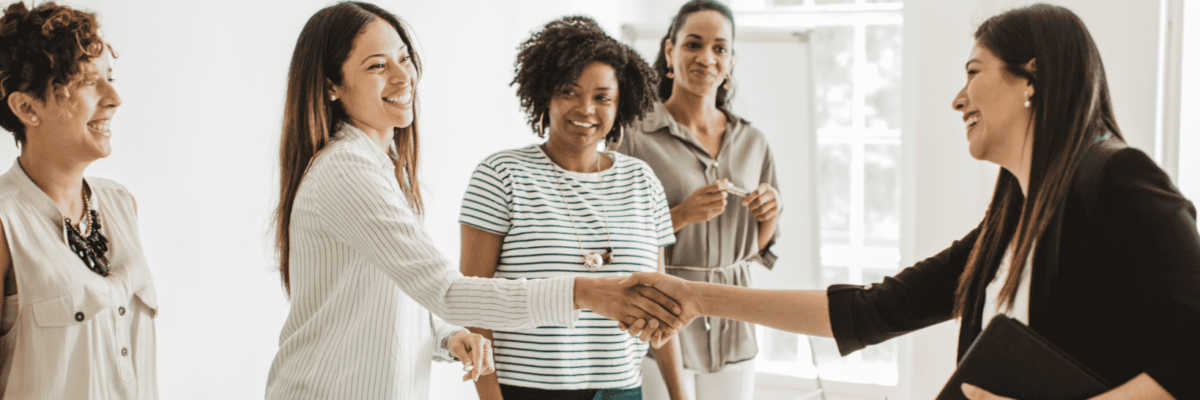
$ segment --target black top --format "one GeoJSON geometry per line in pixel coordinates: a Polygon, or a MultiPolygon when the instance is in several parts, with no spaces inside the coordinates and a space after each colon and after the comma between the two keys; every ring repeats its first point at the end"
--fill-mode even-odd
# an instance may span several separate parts
{"type": "MultiPolygon", "coordinates": [[[[1063,210],[1037,241],[1032,262],[1029,314],[1029,326],[1117,387],[1144,371],[1176,398],[1200,398],[1200,325],[1200,236],[1197,232],[1195,207],[1173,186],[1168,176],[1142,152],[1111,141],[1089,149],[1074,181],[1063,210]]],[[[978,227],[940,253],[870,286],[834,285],[827,290],[832,331],[843,356],[870,345],[951,319],[955,288],[980,231],[978,227]]],[[[965,309],[959,334],[958,353],[959,360],[981,331],[984,296],[977,296],[974,306],[965,309]]],[[[993,279],[998,265],[972,282],[978,294],[993,279]]]]}

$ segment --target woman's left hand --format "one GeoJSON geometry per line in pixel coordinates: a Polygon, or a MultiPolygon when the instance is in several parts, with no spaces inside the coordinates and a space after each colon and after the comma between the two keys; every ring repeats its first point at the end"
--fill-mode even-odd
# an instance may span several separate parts
{"type": "Polygon", "coordinates": [[[756,220],[763,222],[771,220],[775,218],[779,215],[780,209],[778,200],[779,196],[777,190],[767,183],[761,183],[757,188],[751,191],[742,200],[741,205],[748,207],[753,214],[756,220]]]}
{"type": "Polygon", "coordinates": [[[961,389],[966,397],[971,400],[1016,400],[1013,399],[993,394],[983,389],[968,383],[962,383],[961,389]]]}
{"type": "Polygon", "coordinates": [[[463,331],[454,334],[450,339],[447,346],[448,352],[463,363],[466,373],[463,377],[463,382],[469,379],[477,381],[480,376],[493,373],[495,369],[491,341],[481,335],[463,331]]]}

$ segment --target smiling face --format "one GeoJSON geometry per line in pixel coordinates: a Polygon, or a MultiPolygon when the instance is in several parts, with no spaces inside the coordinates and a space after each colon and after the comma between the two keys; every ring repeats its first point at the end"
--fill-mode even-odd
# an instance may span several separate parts
{"type": "Polygon", "coordinates": [[[47,94],[45,103],[34,106],[39,121],[28,128],[27,145],[32,148],[44,147],[77,160],[90,161],[106,157],[111,153],[110,139],[111,135],[110,124],[116,110],[121,104],[121,100],[112,84],[113,80],[112,57],[106,50],[101,56],[83,64],[81,69],[82,79],[77,85],[65,89],[68,96],[60,98],[53,93],[47,94]]]}
{"type": "Polygon", "coordinates": [[[343,80],[340,85],[334,85],[332,92],[343,105],[353,125],[368,133],[390,132],[394,128],[403,128],[412,124],[414,117],[413,104],[416,72],[409,49],[393,26],[380,18],[367,25],[354,41],[354,45],[342,67],[343,80]]]}
{"type": "Polygon", "coordinates": [[[565,144],[576,148],[595,147],[613,127],[618,105],[618,83],[614,70],[610,65],[599,62],[592,62],[583,68],[576,82],[566,85],[553,95],[549,104],[550,128],[549,141],[565,144]]]}
{"type": "Polygon", "coordinates": [[[689,14],[672,39],[667,41],[665,50],[670,70],[674,72],[674,90],[683,89],[700,96],[714,94],[727,77],[732,61],[732,22],[719,12],[707,10],[689,14]]]}
{"type": "Polygon", "coordinates": [[[966,85],[957,95],[952,104],[954,109],[963,113],[970,153],[976,159],[989,161],[1011,169],[1020,163],[1025,146],[1032,147],[1031,109],[1023,106],[1028,96],[1034,95],[1032,83],[1025,79],[1013,75],[1005,69],[1005,63],[988,50],[977,43],[972,49],[966,68],[968,77],[966,85]]]}

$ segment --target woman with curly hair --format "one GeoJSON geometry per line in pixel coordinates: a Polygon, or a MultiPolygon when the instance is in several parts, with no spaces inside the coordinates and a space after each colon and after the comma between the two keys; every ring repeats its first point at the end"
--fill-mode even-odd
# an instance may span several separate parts
{"type": "Polygon", "coordinates": [[[112,84],[112,49],[99,35],[99,25],[94,14],[47,2],[29,10],[22,2],[9,5],[0,21],[0,108],[0,126],[12,133],[21,153],[10,170],[0,177],[0,294],[4,294],[0,318],[0,396],[9,399],[157,399],[154,320],[157,306],[153,282],[140,244],[134,197],[121,185],[105,179],[83,176],[89,164],[110,154],[110,121],[122,101],[112,84]]]}
{"type": "MultiPolygon", "coordinates": [[[[678,242],[666,250],[666,272],[683,279],[744,287],[750,284],[753,265],[772,267],[776,258],[770,249],[775,240],[780,206],[777,178],[771,150],[764,135],[754,125],[732,113],[729,107],[732,85],[734,25],[733,14],[725,5],[713,0],[694,0],[682,5],[662,41],[655,68],[662,80],[657,89],[662,101],[649,116],[636,125],[617,151],[644,160],[663,181],[678,242]]],[[[755,377],[754,358],[758,352],[754,324],[713,317],[694,322],[679,333],[685,385],[696,399],[752,399],[755,377]]],[[[656,363],[646,361],[646,398],[666,398],[667,392],[656,363]]]]}
{"type": "MultiPolygon", "coordinates": [[[[566,276],[621,277],[632,273],[660,271],[661,248],[674,242],[669,211],[661,184],[645,162],[610,151],[596,151],[602,141],[619,144],[624,130],[653,108],[656,75],[635,51],[608,36],[588,17],[570,16],[549,23],[519,47],[514,84],[531,127],[539,137],[548,137],[544,144],[502,151],[485,158],[474,172],[461,207],[462,272],[469,276],[543,280],[566,276]]],[[[483,377],[476,383],[481,399],[641,399],[641,362],[649,346],[623,334],[619,322],[586,311],[574,329],[558,326],[493,331],[471,328],[494,340],[497,374],[483,377]]],[[[668,377],[678,370],[678,346],[669,338],[658,352],[668,377]]]]}

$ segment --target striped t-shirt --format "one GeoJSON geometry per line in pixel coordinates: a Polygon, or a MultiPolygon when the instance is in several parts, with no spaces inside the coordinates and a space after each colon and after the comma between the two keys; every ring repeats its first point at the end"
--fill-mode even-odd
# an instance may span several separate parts
{"type": "MultiPolygon", "coordinates": [[[[599,173],[580,173],[568,171],[552,163],[539,146],[532,146],[500,152],[483,160],[474,172],[463,201],[460,222],[504,237],[495,277],[536,279],[586,274],[598,277],[657,271],[658,249],[675,242],[668,205],[660,182],[644,162],[615,152],[605,152],[614,162],[613,166],[599,173]],[[609,247],[613,249],[612,263],[590,272],[583,265],[584,254],[603,251],[609,247]]],[[[558,390],[630,388],[641,386],[639,365],[649,346],[617,328],[617,322],[585,310],[574,329],[563,327],[544,327],[522,330],[495,330],[493,346],[499,382],[507,385],[558,390]]]]}

